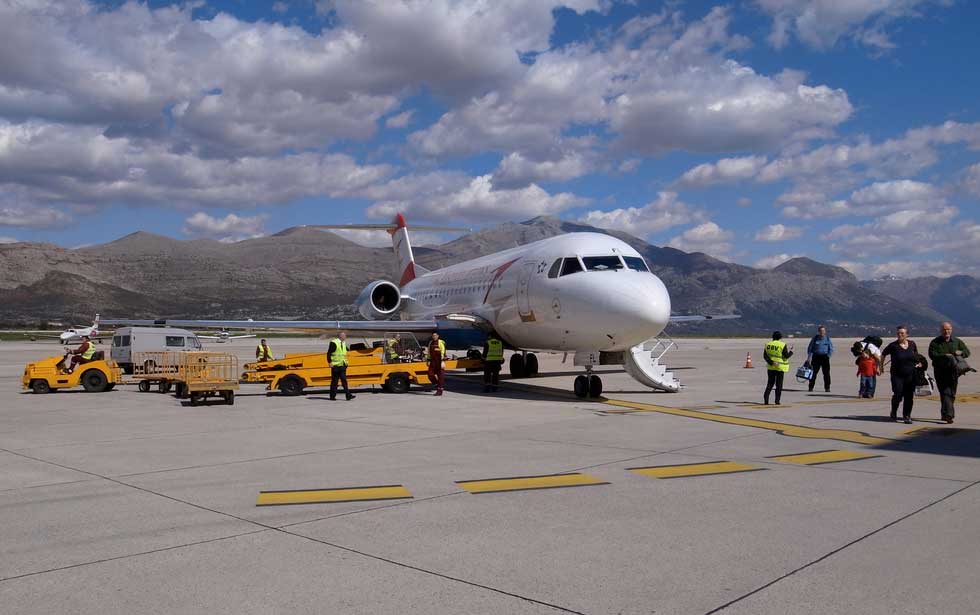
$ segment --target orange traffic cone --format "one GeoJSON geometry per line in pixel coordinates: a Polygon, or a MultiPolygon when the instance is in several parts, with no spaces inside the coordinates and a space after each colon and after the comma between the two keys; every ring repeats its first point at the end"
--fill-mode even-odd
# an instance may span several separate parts
{"type": "Polygon", "coordinates": [[[749,369],[747,368],[752,368],[754,367],[752,363],[751,353],[747,352],[744,368],[749,369]]]}

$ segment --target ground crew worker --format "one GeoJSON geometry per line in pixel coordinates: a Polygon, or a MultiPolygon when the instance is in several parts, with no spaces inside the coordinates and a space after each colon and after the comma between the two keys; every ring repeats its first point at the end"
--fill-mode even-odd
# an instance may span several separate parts
{"type": "Polygon", "coordinates": [[[262,339],[257,347],[255,355],[257,361],[271,361],[274,359],[271,348],[268,344],[266,339],[262,339]]]}
{"type": "Polygon", "coordinates": [[[386,342],[386,350],[388,363],[398,363],[400,359],[401,349],[401,343],[400,336],[396,334],[386,342]]]}
{"type": "Polygon", "coordinates": [[[497,391],[499,383],[499,376],[504,358],[504,352],[503,343],[496,335],[492,334],[488,336],[483,348],[484,372],[484,392],[497,391]]]}
{"type": "Polygon", "coordinates": [[[331,368],[331,379],[329,399],[336,400],[338,380],[342,383],[347,400],[352,400],[355,396],[350,393],[346,374],[348,363],[348,347],[346,342],[347,334],[343,331],[338,334],[338,337],[331,340],[328,350],[328,361],[331,368]]]}
{"type": "Polygon", "coordinates": [[[82,337],[82,344],[71,353],[72,356],[70,366],[66,371],[67,375],[73,373],[75,366],[81,363],[86,363],[92,360],[96,351],[95,344],[87,335],[82,337]]]}
{"type": "Polygon", "coordinates": [[[433,332],[431,338],[428,348],[428,375],[430,382],[436,385],[436,396],[443,396],[444,384],[444,364],[446,347],[444,342],[440,339],[438,333],[433,332]]]}
{"type": "Polygon", "coordinates": [[[765,347],[763,356],[767,364],[767,384],[764,394],[764,404],[769,405],[770,394],[775,384],[775,404],[780,406],[780,401],[785,373],[789,370],[789,359],[793,354],[793,350],[781,341],[782,333],[776,330],[772,335],[772,340],[765,347]]]}

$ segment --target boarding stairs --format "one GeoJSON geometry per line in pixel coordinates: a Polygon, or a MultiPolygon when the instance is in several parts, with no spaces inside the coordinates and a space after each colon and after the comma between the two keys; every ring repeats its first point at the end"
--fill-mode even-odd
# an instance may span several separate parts
{"type": "Polygon", "coordinates": [[[631,348],[624,353],[624,367],[627,373],[640,383],[657,390],[668,392],[679,392],[681,384],[662,362],[668,351],[676,347],[676,343],[667,335],[662,333],[658,336],[631,348]]]}

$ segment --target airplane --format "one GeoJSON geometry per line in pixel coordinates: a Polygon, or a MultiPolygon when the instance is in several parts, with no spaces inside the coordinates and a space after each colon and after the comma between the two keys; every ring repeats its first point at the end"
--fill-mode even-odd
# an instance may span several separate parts
{"type": "Polygon", "coordinates": [[[57,335],[40,332],[30,332],[31,337],[57,338],[63,346],[76,341],[80,341],[83,335],[94,339],[99,335],[100,315],[96,314],[93,324],[88,327],[70,328],[57,335]]]}
{"type": "Polygon", "coordinates": [[[253,338],[257,336],[254,334],[236,335],[232,335],[224,329],[223,329],[215,335],[204,335],[198,334],[197,337],[203,340],[212,340],[218,343],[224,343],[230,340],[249,338],[253,338]]]}
{"type": "MultiPolygon", "coordinates": [[[[367,284],[354,303],[364,321],[243,321],[221,320],[104,320],[108,323],[188,327],[281,329],[311,331],[439,333],[449,349],[466,350],[481,346],[490,332],[495,332],[514,353],[510,359],[510,372],[515,379],[538,374],[537,352],[572,354],[574,365],[585,369],[574,381],[573,390],[578,398],[601,396],[602,379],[592,371],[596,365],[622,365],[633,378],[651,388],[676,393],[681,385],[660,361],[673,343],[654,342],[670,322],[734,318],[739,316],[672,316],[669,291],[634,248],[613,236],[589,232],[562,234],[432,271],[416,264],[404,216],[398,213],[390,224],[350,225],[308,225],[319,230],[350,229],[386,230],[390,233],[400,273],[398,283],[380,279],[367,284]]],[[[461,230],[441,227],[413,227],[417,230],[461,230]]]]}

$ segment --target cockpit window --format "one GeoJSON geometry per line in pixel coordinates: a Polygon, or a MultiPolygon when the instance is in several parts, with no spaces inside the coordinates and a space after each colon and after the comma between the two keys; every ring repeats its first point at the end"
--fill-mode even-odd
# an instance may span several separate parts
{"type": "Polygon", "coordinates": [[[557,258],[549,270],[547,278],[557,278],[559,275],[563,258],[557,258]]]}
{"type": "Polygon", "coordinates": [[[583,261],[587,270],[592,271],[596,271],[615,270],[624,268],[623,263],[618,256],[603,256],[583,257],[583,261]]]}
{"type": "Polygon", "coordinates": [[[563,259],[563,264],[560,276],[564,276],[579,272],[583,270],[581,265],[576,257],[568,257],[563,259]]]}
{"type": "Polygon", "coordinates": [[[644,272],[648,272],[649,270],[643,259],[639,257],[624,256],[624,259],[628,268],[637,271],[644,272]]]}

